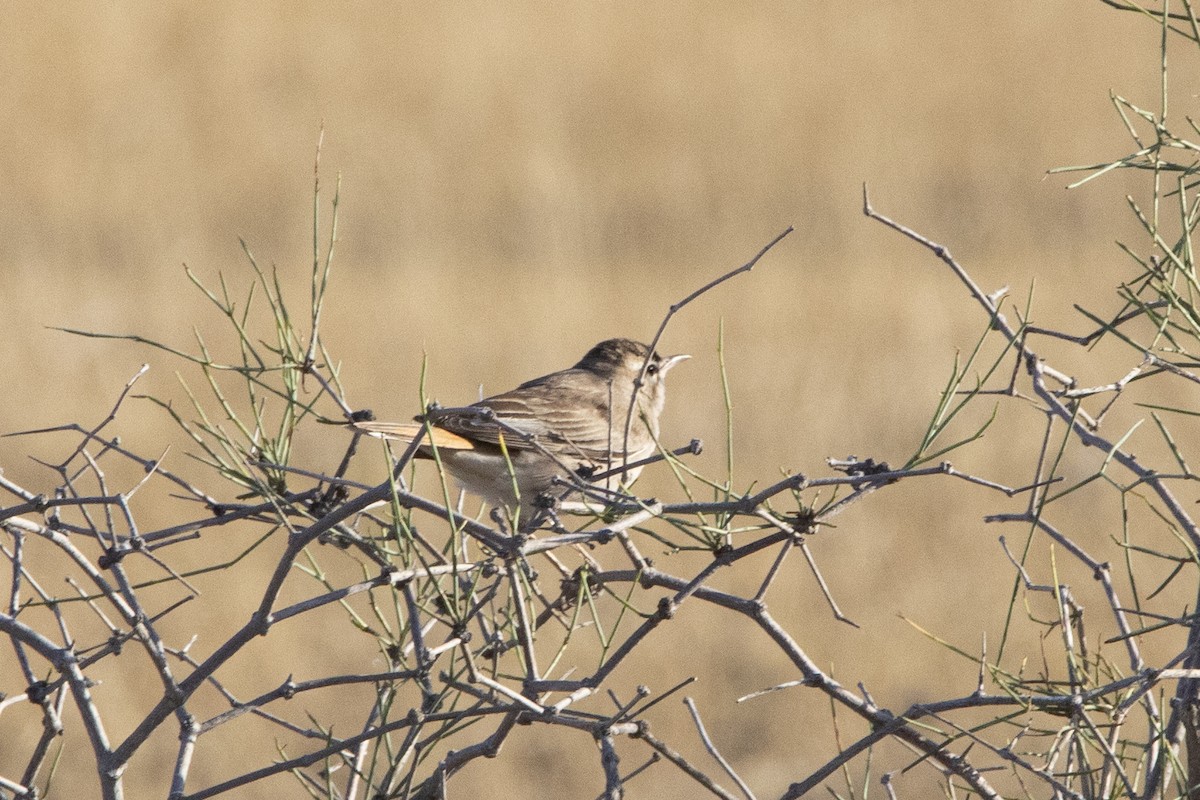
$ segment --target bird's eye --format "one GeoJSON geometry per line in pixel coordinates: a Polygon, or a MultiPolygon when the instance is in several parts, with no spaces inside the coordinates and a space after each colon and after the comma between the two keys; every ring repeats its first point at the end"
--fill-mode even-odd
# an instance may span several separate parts
{"type": "Polygon", "coordinates": [[[655,375],[659,370],[659,366],[656,364],[650,364],[647,368],[646,373],[651,376],[655,375]]]}

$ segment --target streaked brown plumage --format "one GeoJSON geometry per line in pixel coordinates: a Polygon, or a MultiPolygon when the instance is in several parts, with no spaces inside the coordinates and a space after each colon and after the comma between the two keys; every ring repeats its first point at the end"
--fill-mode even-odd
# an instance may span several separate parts
{"type": "MultiPolygon", "coordinates": [[[[563,494],[554,490],[554,479],[572,473],[584,479],[647,457],[655,453],[659,419],[665,402],[665,374],[688,355],[660,357],[643,344],[627,339],[610,339],[597,344],[573,367],[528,381],[510,391],[481,400],[466,409],[437,412],[429,416],[430,434],[422,441],[420,455],[431,456],[434,446],[448,473],[466,489],[496,507],[520,508],[523,521],[532,517],[539,494],[563,494]],[[624,453],[625,427],[636,380],[645,365],[646,369],[628,437],[628,453],[624,453]],[[530,442],[510,430],[535,437],[530,442]],[[515,475],[518,493],[512,489],[515,475]]],[[[423,417],[414,423],[358,422],[353,427],[370,435],[410,442],[424,429],[423,417]]],[[[633,482],[641,468],[634,468],[598,484],[612,488],[633,482]]]]}

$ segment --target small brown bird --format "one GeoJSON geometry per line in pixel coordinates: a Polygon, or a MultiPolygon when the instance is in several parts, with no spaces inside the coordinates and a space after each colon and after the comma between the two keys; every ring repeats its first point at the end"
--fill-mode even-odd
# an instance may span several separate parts
{"type": "MultiPolygon", "coordinates": [[[[528,381],[510,391],[481,400],[464,409],[438,411],[428,415],[429,433],[421,443],[418,455],[432,457],[434,447],[447,472],[466,489],[496,508],[507,507],[527,522],[535,516],[540,496],[559,497],[569,492],[554,481],[572,475],[584,480],[654,454],[665,397],[665,375],[688,355],[661,357],[644,344],[626,339],[612,339],[598,343],[573,367],[528,381]],[[625,430],[635,384],[644,367],[625,452],[625,430]]],[[[427,417],[417,417],[414,423],[357,422],[353,428],[383,438],[412,442],[425,427],[427,417]]],[[[597,483],[610,488],[631,483],[642,470],[636,466],[597,483]]]]}

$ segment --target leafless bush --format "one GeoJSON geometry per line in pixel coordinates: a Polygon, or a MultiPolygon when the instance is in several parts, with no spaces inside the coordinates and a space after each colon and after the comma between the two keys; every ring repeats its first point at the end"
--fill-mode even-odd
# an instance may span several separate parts
{"type": "MultiPolygon", "coordinates": [[[[749,494],[695,472],[687,460],[698,444],[664,448],[660,458],[678,479],[678,495],[664,502],[631,496],[526,535],[460,513],[449,487],[435,500],[411,492],[407,478],[415,448],[394,455],[390,480],[371,487],[345,478],[360,444],[347,431],[320,425],[354,418],[319,330],[336,235],[336,202],[326,250],[314,252],[311,300],[302,325],[290,312],[277,282],[246,253],[256,278],[240,305],[223,279],[217,292],[192,276],[234,333],[232,355],[221,357],[201,339],[191,354],[140,339],[180,360],[202,384],[187,412],[155,400],[178,423],[206,477],[198,483],[105,433],[126,406],[135,375],[103,423],[25,432],[26,436],[73,432],[75,445],[47,467],[57,478],[53,494],[36,494],[0,475],[0,525],[10,577],[0,627],[14,650],[21,674],[3,675],[0,721],[28,702],[42,714],[42,736],[5,744],[0,796],[30,797],[50,784],[60,736],[79,760],[86,739],[103,797],[118,798],[149,737],[167,727],[179,736],[169,796],[200,800],[288,772],[314,797],[445,797],[457,771],[476,758],[495,757],[520,725],[546,726],[597,761],[597,793],[620,798],[631,780],[653,783],[659,770],[680,770],[717,797],[755,794],[719,752],[692,703],[696,729],[724,773],[708,774],[654,731],[654,708],[687,685],[620,695],[611,678],[687,605],[720,607],[742,620],[729,639],[760,630],[796,670],[794,681],[765,691],[816,691],[864,722],[863,733],[818,770],[798,775],[783,797],[801,797],[891,741],[913,754],[898,761],[890,749],[882,783],[893,795],[904,770],[935,770],[955,796],[1189,797],[1200,780],[1200,622],[1200,532],[1182,493],[1197,479],[1188,465],[1200,329],[1192,235],[1200,209],[1195,191],[1198,145],[1172,132],[1164,117],[1115,98],[1137,148],[1127,158],[1090,167],[1089,179],[1112,169],[1145,169],[1152,179],[1149,208],[1130,202],[1148,237],[1124,248],[1137,270],[1119,288],[1120,308],[1108,314],[1077,307],[1087,331],[1074,334],[1035,325],[1031,303],[1011,308],[1006,290],[983,290],[947,249],[873,209],[864,190],[864,213],[932,252],[982,312],[980,339],[948,380],[927,431],[903,467],[857,458],[832,460],[833,477],[789,475],[749,494]],[[974,654],[955,648],[977,679],[976,691],[894,710],[838,682],[808,655],[803,640],[778,622],[765,603],[780,575],[802,559],[828,598],[829,613],[844,620],[806,542],[846,508],[878,491],[901,491],[910,480],[944,480],[947,493],[990,491],[1005,508],[987,519],[1009,531],[998,542],[1013,564],[1013,599],[989,623],[1040,628],[1045,636],[1041,664],[1015,664],[1003,640],[974,654]],[[371,635],[387,669],[295,681],[287,652],[272,652],[268,668],[279,684],[255,697],[236,697],[228,678],[260,664],[251,644],[281,625],[338,605],[347,629],[371,635]],[[268,538],[286,543],[260,584],[256,612],[225,639],[198,652],[188,615],[216,598],[195,593],[189,578],[201,570],[227,572],[268,538]],[[1040,426],[1020,487],[958,470],[945,459],[1001,425],[1040,426]],[[202,787],[193,779],[199,742],[221,730],[227,742],[259,735],[250,722],[269,725],[288,745],[273,763],[245,763],[241,773],[202,787]],[[135,726],[118,737],[95,687],[100,669],[140,658],[155,680],[135,726]],[[327,720],[288,715],[284,701],[308,693],[334,693],[362,723],[358,731],[335,734],[327,720]],[[1127,366],[1096,386],[1075,380],[1100,342],[1118,342],[1127,366]],[[754,593],[739,595],[712,586],[718,569],[746,569],[761,553],[770,556],[754,593]],[[313,436],[344,436],[348,447],[336,464],[297,463],[296,445],[313,436]],[[1102,535],[1076,530],[1072,502],[1119,506],[1102,535]],[[1014,404],[1014,421],[958,428],[977,409],[1014,404]],[[1106,608],[1085,617],[1080,588],[1063,575],[1092,577],[1106,608]],[[171,523],[148,530],[142,521],[150,496],[157,507],[170,497],[171,523]],[[175,555],[199,540],[207,563],[197,569],[175,555]],[[692,554],[659,567],[647,551],[692,554]],[[214,696],[227,708],[204,718],[201,699],[214,696]],[[266,319],[275,339],[266,344],[251,333],[266,319]],[[1181,587],[1194,597],[1190,611],[1174,604],[1181,587]],[[252,296],[265,297],[265,317],[254,317],[252,296]],[[75,593],[53,590],[65,575],[75,593]]],[[[1168,37],[1200,43],[1200,28],[1187,4],[1183,14],[1157,17],[1168,37]]],[[[752,266],[780,237],[728,278],[752,266]]]]}

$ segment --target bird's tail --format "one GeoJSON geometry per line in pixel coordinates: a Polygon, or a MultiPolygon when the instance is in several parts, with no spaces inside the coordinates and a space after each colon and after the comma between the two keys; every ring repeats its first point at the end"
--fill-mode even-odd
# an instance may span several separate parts
{"type": "MultiPolygon", "coordinates": [[[[351,422],[351,428],[364,434],[379,438],[410,443],[426,430],[425,424],[416,422],[404,422],[400,423],[369,421],[351,422]]],[[[452,432],[431,425],[429,429],[422,439],[422,446],[430,444],[440,449],[461,450],[475,449],[475,445],[472,441],[452,432]]]]}

